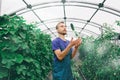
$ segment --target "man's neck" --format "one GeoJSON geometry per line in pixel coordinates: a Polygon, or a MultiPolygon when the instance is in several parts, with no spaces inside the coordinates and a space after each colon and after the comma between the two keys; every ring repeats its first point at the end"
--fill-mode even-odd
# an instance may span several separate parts
{"type": "Polygon", "coordinates": [[[59,34],[59,38],[63,39],[62,40],[66,41],[65,36],[66,35],[63,35],[59,34]]]}

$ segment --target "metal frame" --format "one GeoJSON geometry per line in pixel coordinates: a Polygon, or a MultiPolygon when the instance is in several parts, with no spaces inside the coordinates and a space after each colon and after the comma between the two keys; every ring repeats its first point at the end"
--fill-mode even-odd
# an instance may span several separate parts
{"type": "MultiPolygon", "coordinates": [[[[94,32],[87,29],[84,29],[84,32],[86,32],[86,31],[90,33],[91,35],[91,33],[98,36],[99,35],[101,35],[94,32]]],[[[49,28],[53,31],[55,30],[55,27],[53,27],[49,28]]],[[[44,29],[46,30],[41,30],[44,32],[48,32],[48,29],[44,29]]],[[[79,29],[79,30],[83,29],[77,26],[75,28],[79,29]]],[[[72,28],[68,28],[69,31],[72,32],[74,32],[70,29],[72,28]]],[[[77,30],[76,32],[78,32],[77,30]]]]}
{"type": "MultiPolygon", "coordinates": [[[[82,35],[89,36],[89,35],[82,33],[80,34],[82,35]]],[[[53,32],[56,34],[58,33],[54,30],[53,32]]],[[[73,31],[67,31],[68,33],[73,31]]],[[[47,34],[49,34],[48,32],[47,34]]],[[[68,36],[67,34],[66,36],[68,36]]]]}
{"type": "MultiPolygon", "coordinates": [[[[66,1],[66,3],[65,6],[78,6],[78,7],[86,7],[86,8],[97,9],[98,6],[98,4],[95,3],[85,2],[84,1],[66,1]],[[84,5],[74,5],[70,3],[75,3],[78,4],[79,3],[84,5]],[[96,7],[92,7],[92,6],[96,6],[96,7]],[[70,5],[66,4],[69,3],[70,5]],[[90,5],[90,6],[87,6],[87,5],[90,5]]],[[[54,2],[38,3],[38,4],[34,4],[34,5],[32,5],[32,8],[34,8],[34,10],[37,10],[37,9],[42,9],[42,8],[56,7],[56,6],[64,6],[60,4],[60,5],[55,5],[55,4],[57,4],[57,3],[62,3],[58,1],[54,1],[54,2]],[[44,7],[34,8],[34,7],[36,7],[36,6],[43,6],[44,7]],[[54,5],[50,5],[50,4],[54,4],[54,5]]],[[[109,7],[104,5],[104,9],[100,9],[100,10],[117,16],[120,17],[120,11],[111,7],[109,7]],[[104,10],[104,9],[108,9],[108,10],[104,10]],[[108,10],[111,10],[111,11],[108,11],[108,10]],[[114,12],[111,12],[111,11],[114,11],[114,12]],[[116,13],[115,13],[116,12],[116,13]]],[[[32,11],[25,7],[25,8],[22,8],[9,14],[9,16],[10,14],[17,13],[21,11],[26,10],[25,12],[23,12],[17,15],[19,15],[31,11],[32,11]],[[28,9],[27,11],[26,9],[28,9]]]]}
{"type": "MultiPolygon", "coordinates": [[[[66,20],[69,22],[73,22],[85,24],[86,22],[87,21],[82,19],[76,18],[67,18],[66,20]]],[[[43,22],[47,24],[57,22],[61,19],[64,19],[62,18],[58,18],[54,19],[50,19],[43,22]]],[[[88,25],[95,27],[99,29],[101,29],[102,25],[99,24],[94,22],[90,22],[88,25]]],[[[98,34],[90,30],[88,30],[88,31],[98,35],[98,34]]],[[[83,28],[75,26],[76,28],[80,28],[80,30],[83,28]]],[[[56,27],[52,27],[50,29],[52,30],[56,27]]],[[[38,24],[38,28],[40,26],[42,26],[38,24]]],[[[43,32],[45,31],[43,30],[42,30],[43,32]]],[[[47,30],[49,29],[44,29],[47,30]]],[[[86,28],[86,30],[87,30],[87,29],[86,28]]],[[[103,30],[104,30],[104,29],[103,28],[103,30]]]]}
{"type": "MultiPolygon", "coordinates": [[[[34,10],[46,8],[59,6],[63,6],[63,13],[64,11],[63,15],[64,14],[63,18],[65,22],[66,25],[66,21],[67,23],[69,19],[67,17],[65,7],[68,6],[83,7],[92,9],[96,9],[96,10],[91,16],[88,20],[82,20],[86,22],[83,24],[85,24],[81,29],[79,33],[80,33],[86,28],[84,27],[88,27],[86,26],[91,24],[89,23],[92,23],[100,25],[101,27],[98,27],[101,29],[101,33],[102,33],[102,26],[100,24],[93,22],[91,22],[91,21],[95,14],[99,11],[103,11],[107,13],[109,13],[116,16],[120,17],[120,11],[110,7],[105,6],[104,4],[106,0],[102,0],[104,1],[98,4],[88,2],[80,1],[71,1],[61,0],[61,3],[60,1],[48,2],[44,3],[40,3],[32,5],[27,3],[26,1],[25,3],[25,0],[22,1],[26,4],[27,8],[22,8],[10,14],[11,15],[15,13],[18,15],[20,15],[26,13],[30,11],[32,11],[34,14],[39,20],[47,29],[48,30],[55,36],[56,36],[52,30],[50,30],[50,29],[47,25],[47,24],[43,22],[46,22],[42,20],[37,14],[34,10]],[[74,5],[75,3],[78,5],[74,5]],[[104,7],[104,9],[101,8],[104,7]],[[72,4],[73,2],[74,4],[72,4]],[[58,5],[55,5],[56,4],[58,5]],[[40,6],[42,7],[39,7],[40,6]]],[[[74,18],[73,20],[78,20],[74,18]]],[[[83,19],[78,19],[81,20],[83,19]]]]}
{"type": "MultiPolygon", "coordinates": [[[[67,20],[68,22],[76,22],[76,23],[82,23],[82,24],[85,24],[86,23],[86,20],[80,19],[79,18],[67,18],[67,20]]],[[[99,24],[94,22],[90,22],[88,25],[95,27],[101,30],[101,33],[104,30],[104,28],[102,28],[102,25],[99,24]]],[[[55,22],[58,22],[60,19],[63,19],[63,18],[49,19],[49,20],[46,20],[44,21],[45,24],[49,24],[49,23],[55,23],[55,22]]],[[[101,35],[94,32],[92,30],[88,30],[89,32],[92,32],[93,34],[101,35]]],[[[39,26],[42,26],[43,24],[40,24],[40,23],[36,25],[38,26],[39,29],[39,26]]],[[[75,26],[76,28],[80,28],[80,31],[83,28],[75,26]]],[[[55,29],[55,27],[51,27],[50,29],[52,30],[55,29]]],[[[40,30],[44,32],[45,30],[48,30],[48,29],[40,30]]],[[[86,30],[87,30],[87,29],[86,30]]],[[[101,34],[102,34],[102,33],[101,34]]]]}
{"type": "Polygon", "coordinates": [[[1,17],[1,12],[2,0],[0,0],[0,15],[1,17]]]}

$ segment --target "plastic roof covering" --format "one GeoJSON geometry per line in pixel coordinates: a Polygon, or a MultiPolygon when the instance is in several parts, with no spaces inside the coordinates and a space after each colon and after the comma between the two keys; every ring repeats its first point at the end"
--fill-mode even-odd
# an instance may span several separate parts
{"type": "Polygon", "coordinates": [[[75,35],[71,29],[70,27],[70,23],[73,23],[75,27],[75,29],[79,34],[80,36],[84,37],[89,36],[93,36],[97,37],[97,36],[102,34],[103,29],[102,26],[105,23],[107,23],[115,26],[112,27],[116,30],[115,31],[119,33],[120,31],[120,27],[116,26],[115,23],[116,20],[120,20],[120,2],[117,0],[1,0],[0,3],[1,4],[0,9],[0,15],[8,14],[11,15],[18,14],[16,15],[23,16],[27,22],[27,23],[34,22],[38,22],[38,28],[39,28],[44,32],[51,35],[52,39],[58,36],[55,28],[56,24],[60,21],[65,21],[67,26],[67,30],[68,32],[66,36],[67,38],[74,37],[75,37],[75,35]]]}

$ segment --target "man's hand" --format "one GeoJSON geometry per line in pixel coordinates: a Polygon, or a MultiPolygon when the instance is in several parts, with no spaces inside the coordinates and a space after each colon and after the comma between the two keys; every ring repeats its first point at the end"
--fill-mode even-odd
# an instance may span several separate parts
{"type": "Polygon", "coordinates": [[[70,47],[76,46],[75,45],[77,42],[77,40],[73,40],[73,38],[71,38],[71,40],[69,44],[70,47]]]}
{"type": "Polygon", "coordinates": [[[74,40],[74,46],[73,44],[74,48],[74,49],[72,53],[71,59],[76,55],[78,48],[81,44],[82,42],[81,38],[77,38],[79,39],[74,40]]]}
{"type": "Polygon", "coordinates": [[[79,37],[76,41],[75,47],[76,49],[81,45],[82,41],[81,37],[80,39],[79,37]]]}
{"type": "Polygon", "coordinates": [[[82,41],[81,38],[79,38],[75,40],[72,39],[74,38],[72,38],[69,44],[70,48],[71,47],[75,46],[75,48],[78,48],[80,45],[82,41]]]}

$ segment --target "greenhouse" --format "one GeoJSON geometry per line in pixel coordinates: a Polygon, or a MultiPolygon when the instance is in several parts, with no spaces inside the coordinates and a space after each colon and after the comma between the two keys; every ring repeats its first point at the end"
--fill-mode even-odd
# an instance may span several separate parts
{"type": "Polygon", "coordinates": [[[120,7],[120,2],[117,0],[0,0],[0,80],[120,80],[120,7]]]}

